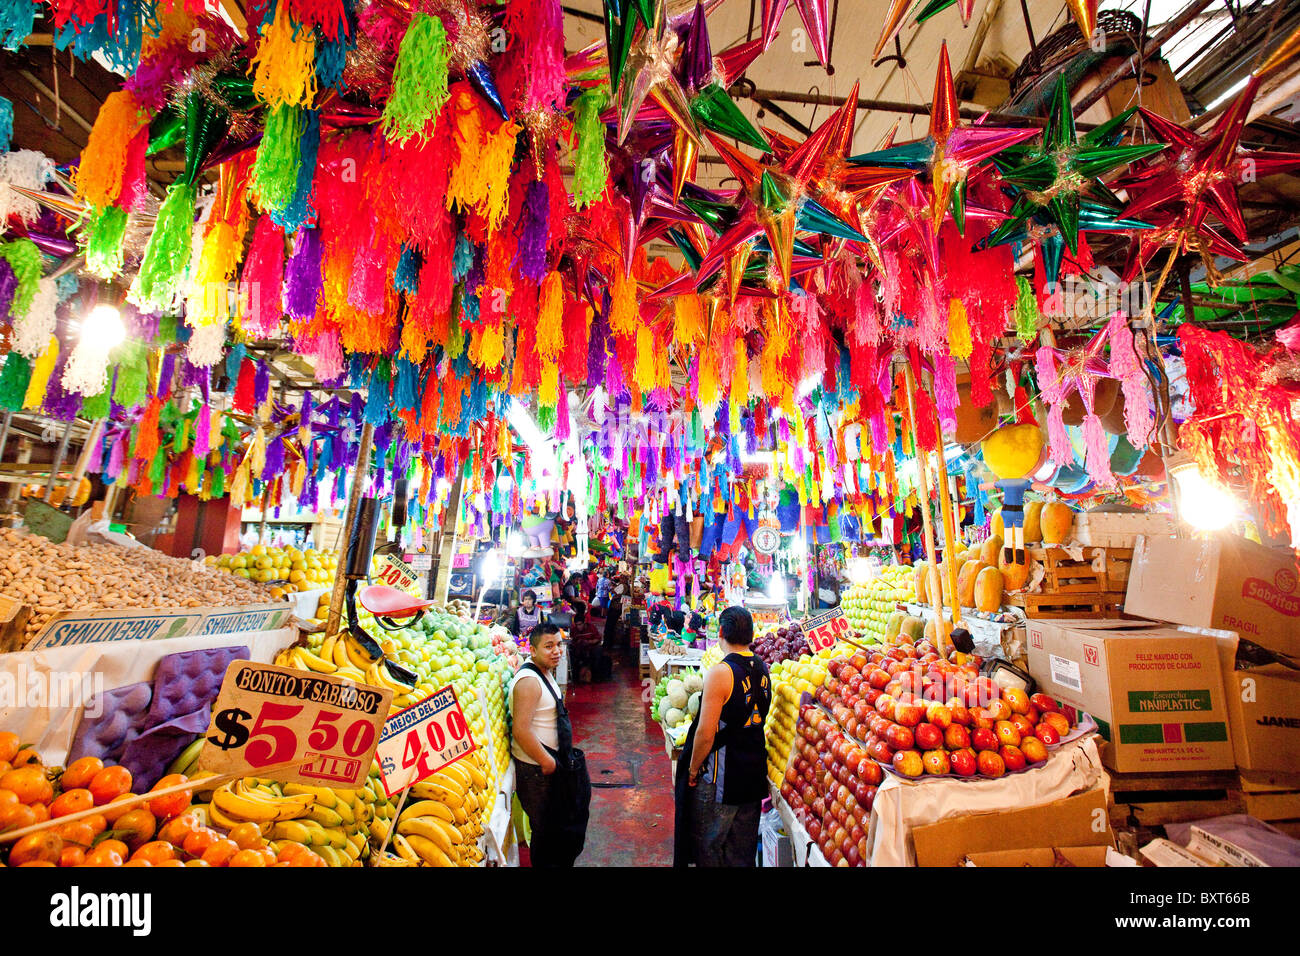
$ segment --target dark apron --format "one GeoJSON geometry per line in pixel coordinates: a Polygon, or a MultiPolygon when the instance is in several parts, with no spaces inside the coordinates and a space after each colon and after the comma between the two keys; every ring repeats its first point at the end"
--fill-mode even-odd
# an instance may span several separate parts
{"type": "Polygon", "coordinates": [[[536,842],[539,830],[548,850],[548,857],[572,864],[583,851],[590,810],[591,786],[584,751],[573,746],[571,721],[564,704],[540,668],[530,661],[522,665],[538,674],[556,704],[558,751],[542,745],[556,761],[556,769],[550,778],[542,821],[530,821],[536,842]]]}

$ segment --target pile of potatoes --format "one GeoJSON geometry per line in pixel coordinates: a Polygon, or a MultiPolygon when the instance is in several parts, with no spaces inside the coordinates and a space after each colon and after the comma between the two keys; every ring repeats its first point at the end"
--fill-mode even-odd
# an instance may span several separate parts
{"type": "Polygon", "coordinates": [[[265,603],[271,599],[268,588],[232,575],[220,574],[195,561],[170,557],[144,547],[129,549],[110,544],[89,544],[79,547],[55,543],[39,535],[8,528],[0,533],[0,594],[31,607],[33,613],[25,626],[29,638],[41,630],[55,614],[69,610],[233,606],[265,603]]]}

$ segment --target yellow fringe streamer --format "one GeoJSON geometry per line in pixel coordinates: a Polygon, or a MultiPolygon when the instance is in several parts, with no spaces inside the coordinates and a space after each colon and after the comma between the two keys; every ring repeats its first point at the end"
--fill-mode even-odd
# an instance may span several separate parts
{"type": "Polygon", "coordinates": [[[283,105],[296,106],[309,106],[314,100],[317,90],[314,66],[315,56],[315,31],[302,29],[294,37],[294,25],[288,10],[290,4],[280,3],[274,21],[263,31],[257,52],[249,66],[254,72],[253,92],[263,102],[272,107],[283,105]]]}
{"type": "Polygon", "coordinates": [[[245,461],[250,467],[255,476],[260,476],[265,466],[266,444],[265,430],[259,426],[255,431],[245,461]]]}
{"type": "Polygon", "coordinates": [[[674,305],[674,341],[685,344],[703,341],[705,333],[703,303],[701,297],[695,294],[685,294],[676,297],[674,305]]]}
{"type": "Polygon", "coordinates": [[[56,336],[51,336],[46,349],[33,364],[30,380],[24,399],[24,409],[38,408],[43,404],[49,381],[59,356],[59,343],[56,336]]]}
{"type": "Polygon", "coordinates": [[[550,271],[543,280],[539,295],[536,331],[536,345],[538,356],[544,360],[553,361],[563,348],[563,330],[564,292],[559,272],[550,271]]]}
{"type": "Polygon", "coordinates": [[[401,339],[401,353],[414,363],[418,364],[422,363],[428,351],[429,338],[426,332],[418,327],[412,321],[405,321],[402,328],[401,339]]]}
{"type": "Polygon", "coordinates": [[[498,320],[487,325],[484,329],[481,337],[479,367],[489,371],[498,369],[504,357],[505,351],[504,321],[498,320]]]}
{"type": "Polygon", "coordinates": [[[539,404],[554,407],[559,386],[558,365],[554,361],[542,362],[538,386],[539,404]]]}
{"type": "Polygon", "coordinates": [[[970,327],[967,312],[961,299],[953,297],[950,301],[950,307],[948,321],[948,344],[950,354],[957,359],[967,359],[971,355],[973,347],[970,327]]]}
{"type": "Polygon", "coordinates": [[[746,402],[748,395],[748,360],[744,337],[737,334],[733,347],[733,366],[730,387],[730,404],[733,411],[733,420],[738,424],[739,419],[738,414],[739,407],[746,402]]]}
{"type": "Polygon", "coordinates": [[[478,174],[479,155],[482,151],[484,138],[480,115],[473,100],[473,94],[463,88],[452,98],[451,107],[453,126],[453,144],[456,154],[451,170],[445,200],[446,209],[459,208],[462,212],[474,207],[486,194],[485,181],[478,174]]]}
{"type": "Polygon", "coordinates": [[[705,409],[709,411],[715,409],[719,399],[720,384],[718,356],[714,350],[706,348],[700,351],[698,355],[699,364],[698,373],[698,403],[705,409]]]}
{"type": "Polygon", "coordinates": [[[650,391],[654,386],[656,377],[653,330],[647,326],[643,326],[637,330],[636,349],[636,355],[633,378],[638,390],[643,392],[650,391]]]}
{"type": "Polygon", "coordinates": [[[655,362],[655,375],[654,384],[656,389],[667,389],[671,387],[671,347],[666,343],[661,343],[660,347],[656,349],[654,354],[655,362]]]}
{"type": "Polygon", "coordinates": [[[635,280],[623,273],[621,269],[616,269],[614,274],[609,321],[611,332],[616,335],[628,335],[636,331],[639,316],[637,305],[635,280]]]}
{"type": "Polygon", "coordinates": [[[81,162],[73,174],[73,181],[79,197],[87,204],[99,208],[115,205],[120,196],[129,142],[147,121],[147,116],[129,90],[120,90],[109,94],[100,108],[82,154],[81,162]]]}
{"type": "Polygon", "coordinates": [[[187,320],[191,326],[197,328],[225,321],[229,315],[228,302],[229,282],[243,253],[242,238],[229,222],[217,222],[208,230],[203,242],[190,293],[187,299],[187,320]]]}
{"type": "Polygon", "coordinates": [[[249,478],[249,466],[246,459],[238,468],[228,490],[230,500],[233,507],[242,508],[246,502],[246,495],[249,478]]]}
{"type": "Polygon", "coordinates": [[[483,199],[478,211],[487,219],[489,233],[495,233],[507,211],[509,195],[509,177],[515,150],[516,141],[520,128],[512,122],[504,122],[496,133],[485,136],[478,165],[479,171],[484,180],[483,199]]]}

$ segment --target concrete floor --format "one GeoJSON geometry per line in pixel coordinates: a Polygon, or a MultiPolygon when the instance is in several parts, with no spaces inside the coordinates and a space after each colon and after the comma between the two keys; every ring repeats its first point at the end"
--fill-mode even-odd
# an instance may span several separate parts
{"type": "MultiPolygon", "coordinates": [[[[570,685],[566,701],[574,726],[575,744],[585,752],[593,787],[591,814],[584,851],[576,864],[581,867],[628,867],[671,866],[674,820],[670,765],[660,727],[650,720],[648,700],[653,689],[647,678],[643,687],[636,663],[615,661],[612,680],[600,683],[570,685]]],[[[527,850],[521,852],[521,865],[527,865],[527,850]]]]}

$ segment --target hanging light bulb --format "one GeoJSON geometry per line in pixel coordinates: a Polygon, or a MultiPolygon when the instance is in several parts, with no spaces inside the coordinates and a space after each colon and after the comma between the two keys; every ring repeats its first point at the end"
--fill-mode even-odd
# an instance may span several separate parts
{"type": "Polygon", "coordinates": [[[1179,511],[1181,519],[1196,529],[1209,531],[1222,529],[1236,517],[1239,510],[1239,502],[1226,490],[1206,478],[1195,461],[1181,453],[1169,459],[1166,466],[1169,477],[1177,483],[1179,511]]]}

